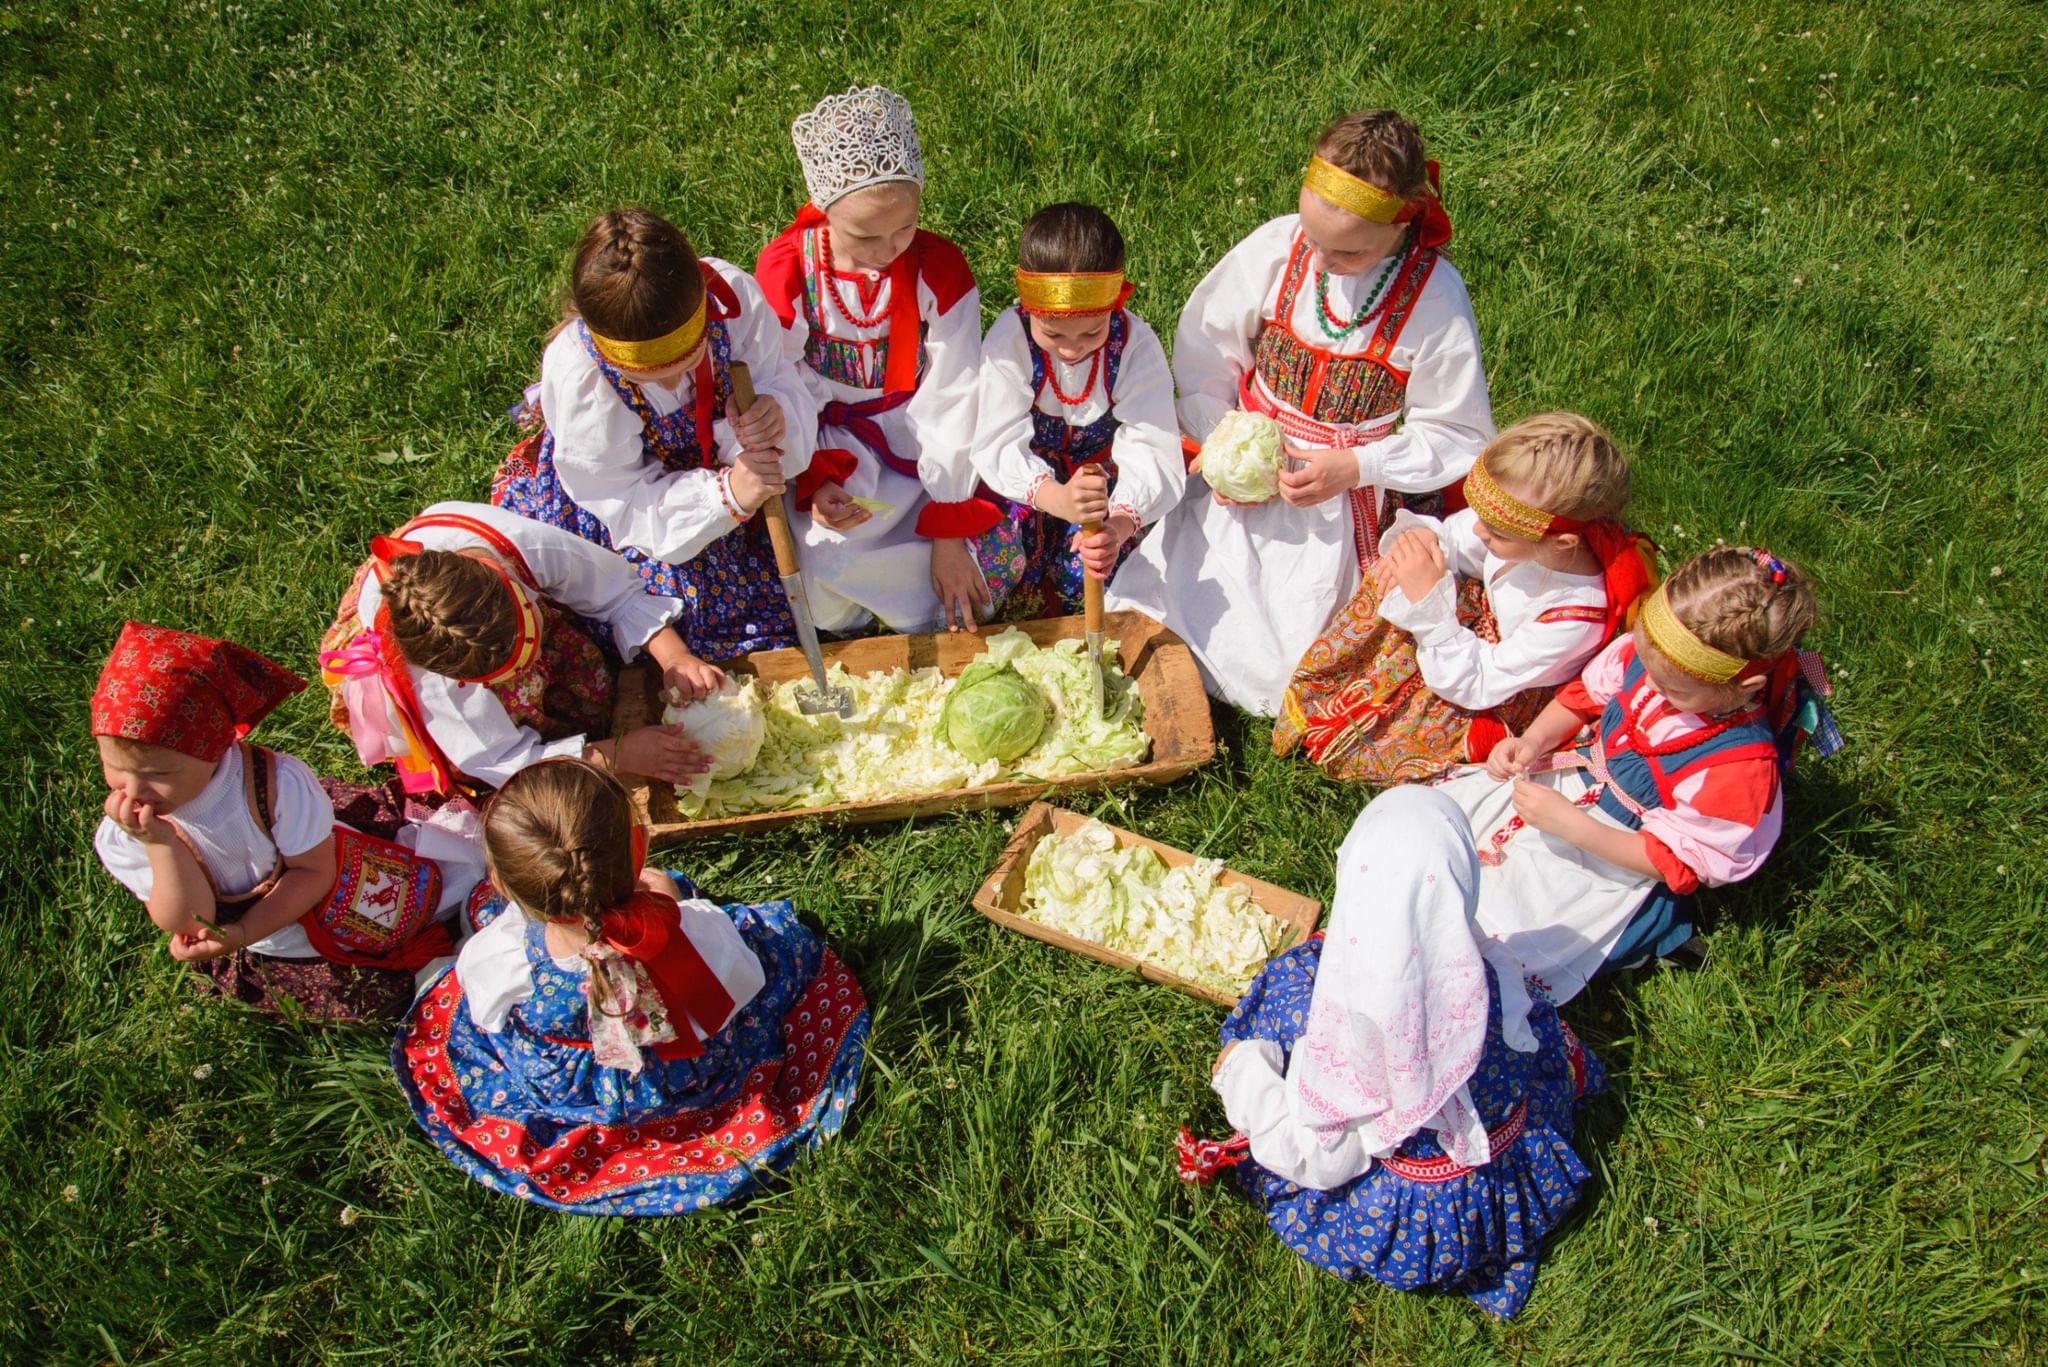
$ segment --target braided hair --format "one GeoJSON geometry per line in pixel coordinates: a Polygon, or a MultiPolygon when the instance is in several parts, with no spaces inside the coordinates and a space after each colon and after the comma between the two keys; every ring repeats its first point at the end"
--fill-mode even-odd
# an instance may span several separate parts
{"type": "Polygon", "coordinates": [[[1393,195],[1409,200],[1421,195],[1427,187],[1427,160],[1423,141],[1414,123],[1396,111],[1383,109],[1345,114],[1327,125],[1316,138],[1315,153],[1338,168],[1393,195]]]}
{"type": "Polygon", "coordinates": [[[518,644],[519,612],[500,573],[491,563],[475,555],[443,550],[427,550],[395,560],[383,574],[382,589],[396,646],[407,662],[425,671],[457,678],[473,678],[488,674],[509,660],[518,644]]]}
{"type": "MultiPolygon", "coordinates": [[[[614,776],[581,760],[541,761],[514,774],[487,803],[484,814],[484,843],[493,884],[528,914],[546,921],[584,927],[593,943],[602,937],[602,913],[623,903],[639,886],[633,858],[634,811],[625,789],[614,776]]],[[[592,1010],[607,1010],[617,996],[603,960],[591,960],[589,991],[592,1010]]]]}
{"type": "Polygon", "coordinates": [[[579,316],[598,335],[623,341],[643,341],[667,335],[692,317],[704,295],[704,283],[697,256],[683,233],[661,216],[638,206],[603,213],[591,222],[576,247],[572,272],[569,303],[563,325],[579,316]]]}
{"type": "Polygon", "coordinates": [[[1630,473],[1627,461],[1610,435],[1594,421],[1569,411],[1533,415],[1500,432],[1482,453],[1489,474],[1509,492],[1560,517],[1584,521],[1619,518],[1630,497],[1630,473]]]}
{"type": "Polygon", "coordinates": [[[1748,547],[1719,546],[1692,557],[1670,576],[1665,589],[1673,614],[1706,645],[1744,659],[1763,660],[1791,649],[1818,617],[1818,603],[1810,580],[1796,564],[1748,547]]]}

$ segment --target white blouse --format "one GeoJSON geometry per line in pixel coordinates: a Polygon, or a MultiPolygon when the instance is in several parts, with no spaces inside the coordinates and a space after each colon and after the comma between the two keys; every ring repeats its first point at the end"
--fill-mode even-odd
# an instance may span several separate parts
{"type": "MultiPolygon", "coordinates": [[[[1440,256],[1386,360],[1410,375],[1401,425],[1388,435],[1356,449],[1361,484],[1412,492],[1435,490],[1463,476],[1495,432],[1471,300],[1458,270],[1440,256]]],[[[1301,227],[1298,214],[1288,214],[1257,228],[1218,262],[1191,295],[1181,315],[1175,338],[1174,364],[1182,429],[1199,442],[1238,402],[1239,379],[1252,370],[1262,322],[1275,312],[1292,245],[1301,227]]],[[[1317,324],[1316,261],[1310,258],[1296,301],[1292,329],[1304,342],[1339,355],[1364,354],[1377,330],[1369,324],[1334,342],[1323,336],[1317,324]]],[[[1353,317],[1379,282],[1379,267],[1358,274],[1328,278],[1330,306],[1341,317],[1353,317]]]]}
{"type": "Polygon", "coordinates": [[[1186,482],[1174,405],[1173,380],[1158,334],[1135,313],[1125,310],[1130,327],[1114,394],[1108,391],[1105,352],[1070,365],[1047,351],[1048,381],[1033,399],[1029,330],[1015,308],[1004,310],[983,340],[973,463],[992,490],[1015,502],[1027,502],[1040,475],[1056,475],[1049,464],[1031,451],[1034,411],[1057,417],[1074,427],[1086,427],[1113,413],[1118,422],[1110,452],[1118,473],[1110,494],[1112,508],[1128,509],[1142,528],[1151,526],[1181,499],[1186,482]],[[1064,404],[1058,393],[1079,394],[1088,389],[1079,404],[1064,404]]]}
{"type": "MultiPolygon", "coordinates": [[[[484,1032],[502,1031],[513,1009],[534,995],[533,969],[526,952],[526,935],[533,920],[515,903],[463,944],[455,967],[472,1020],[484,1032]]],[[[691,1022],[698,1038],[709,1038],[736,1016],[766,983],[759,959],[747,945],[728,914],[717,905],[701,898],[680,902],[680,927],[735,1003],[732,1012],[709,1031],[691,1022]]],[[[581,957],[550,958],[555,967],[582,977],[589,970],[581,957]]]]}
{"type": "MultiPolygon", "coordinates": [[[[447,502],[434,504],[425,512],[459,514],[487,524],[516,546],[546,598],[610,628],[618,647],[628,660],[637,656],[649,640],[682,612],[681,601],[651,594],[633,567],[618,554],[563,530],[484,504],[447,502]]],[[[515,723],[491,688],[407,666],[433,742],[460,772],[494,787],[538,759],[581,755],[585,739],[580,735],[546,743],[533,728],[515,723]]],[[[489,546],[482,538],[456,528],[426,527],[411,537],[430,550],[463,550],[489,546]]],[[[372,629],[381,601],[381,586],[374,574],[366,577],[359,595],[358,618],[365,630],[372,629]]]]}
{"type": "MultiPolygon", "coordinates": [[[[920,276],[917,286],[923,325],[923,372],[914,395],[901,407],[876,417],[897,457],[916,461],[920,483],[933,502],[955,503],[972,497],[978,476],[971,454],[976,430],[977,382],[981,351],[979,291],[970,287],[942,313],[933,287],[920,276]]],[[[886,338],[893,286],[885,271],[871,300],[863,301],[859,292],[869,273],[837,270],[822,275],[819,282],[825,334],[838,340],[873,343],[886,338]],[[835,311],[823,292],[835,291],[845,311],[835,311]],[[872,326],[860,326],[850,320],[859,316],[877,319],[872,326]]],[[[819,408],[829,401],[859,402],[876,397],[880,389],[856,388],[820,375],[801,359],[811,329],[800,306],[783,336],[783,345],[819,408]]],[[[832,428],[836,436],[824,444],[845,446],[865,463],[874,460],[865,445],[832,428]]],[[[914,521],[915,511],[907,506],[895,512],[914,521]]]]}
{"type": "Polygon", "coordinates": [[[1380,599],[1379,616],[1414,636],[1422,680],[1439,697],[1463,709],[1478,710],[1500,705],[1526,689],[1561,685],[1572,680],[1601,647],[1607,598],[1602,574],[1574,574],[1548,569],[1531,561],[1507,562],[1490,554],[1476,532],[1477,514],[1468,508],[1440,521],[1401,511],[1382,540],[1382,547],[1414,528],[1436,535],[1449,570],[1420,601],[1410,600],[1397,584],[1380,599]],[[1480,578],[1498,626],[1499,643],[1488,643],[1456,619],[1457,578],[1480,578]]]}
{"type": "MultiPolygon", "coordinates": [[[[541,412],[554,443],[554,459],[565,493],[605,525],[616,547],[636,549],[665,563],[682,564],[738,525],[720,488],[720,472],[709,468],[672,473],[642,452],[643,421],[617,395],[571,325],[556,336],[544,351],[540,388],[541,412]]],[[[786,418],[783,470],[791,478],[809,467],[816,425],[815,401],[783,353],[779,324],[752,276],[721,260],[703,258],[733,289],[740,300],[740,316],[728,321],[733,360],[748,363],[756,396],[775,398],[786,418]]],[[[684,372],[673,389],[650,383],[639,386],[651,407],[664,416],[696,402],[694,372],[684,372]]],[[[729,424],[720,412],[712,433],[722,463],[729,465],[735,445],[729,424]]]]}

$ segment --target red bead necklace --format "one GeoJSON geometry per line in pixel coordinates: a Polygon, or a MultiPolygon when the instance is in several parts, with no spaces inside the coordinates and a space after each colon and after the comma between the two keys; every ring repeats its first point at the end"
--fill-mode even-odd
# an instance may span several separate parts
{"type": "Polygon", "coordinates": [[[1069,396],[1060,387],[1057,374],[1058,359],[1048,350],[1044,352],[1045,360],[1045,376],[1057,400],[1068,407],[1078,407],[1090,397],[1096,384],[1102,361],[1102,349],[1098,348],[1091,356],[1089,371],[1083,388],[1079,396],[1069,396]]]}
{"type": "MultiPolygon", "coordinates": [[[[856,316],[844,302],[833,263],[829,239],[829,229],[821,225],[819,229],[820,251],[824,268],[824,279],[820,282],[821,290],[827,297],[835,311],[851,326],[858,330],[869,330],[882,325],[888,316],[889,301],[882,290],[877,289],[874,313],[866,316],[856,316]]],[[[882,282],[888,283],[886,275],[882,282]]]]}

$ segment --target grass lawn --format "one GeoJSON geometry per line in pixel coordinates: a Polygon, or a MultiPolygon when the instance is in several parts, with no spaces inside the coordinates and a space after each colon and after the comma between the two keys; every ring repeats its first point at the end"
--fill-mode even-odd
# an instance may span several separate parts
{"type": "MultiPolygon", "coordinates": [[[[488,1360],[1264,1361],[2037,1360],[2048,1350],[2042,953],[2048,793],[2035,760],[2047,698],[2043,317],[2048,310],[2048,34],[2028,4],[1099,3],[873,6],[411,0],[148,4],[13,0],[0,11],[0,521],[0,740],[0,1353],[12,1361],[488,1360]],[[415,1132],[375,1034],[298,1032],[195,999],[138,907],[97,867],[88,842],[103,793],[84,714],[97,667],[125,616],[233,636],[311,674],[316,639],[366,542],[435,498],[482,496],[587,216],[635,200],[673,216],[707,252],[746,262],[801,202],[786,123],[820,94],[875,79],[911,94],[931,167],[927,222],[959,240],[999,306],[1021,220],[1057,197],[1102,202],[1130,238],[1138,308],[1165,331],[1205,267],[1254,225],[1289,208],[1312,130],[1340,109],[1394,104],[1416,117],[1439,159],[1501,419],[1568,405],[1608,423],[1638,460],[1637,520],[1679,555],[1720,538],[1764,541],[1817,574],[1849,752],[1796,775],[1778,856],[1752,883],[1708,899],[1709,966],[1597,987],[1567,1012],[1617,1074],[1580,1145],[1597,1175],[1517,1322],[1494,1323],[1462,1301],[1348,1286],[1299,1264],[1239,1199],[1174,1181],[1173,1129],[1222,1121],[1206,1086],[1219,1012],[990,927],[967,904],[1009,827],[1002,812],[690,846],[672,859],[728,899],[791,897],[859,972],[876,1008],[869,1071],[849,1131],[786,1185],[737,1212],[655,1222],[559,1218],[472,1186],[415,1132]]],[[[1327,899],[1331,854],[1362,796],[1267,754],[1265,725],[1225,715],[1223,757],[1177,786],[1100,798],[1109,818],[1327,899]]],[[[353,773],[354,756],[308,692],[262,733],[331,773],[353,773]]]]}

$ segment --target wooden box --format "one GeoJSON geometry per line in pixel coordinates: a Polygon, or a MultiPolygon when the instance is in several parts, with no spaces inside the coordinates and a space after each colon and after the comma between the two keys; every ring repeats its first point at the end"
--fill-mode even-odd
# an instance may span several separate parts
{"type": "MultiPolygon", "coordinates": [[[[1020,933],[1121,968],[1133,970],[1145,978],[1228,1008],[1235,1006],[1238,998],[1183,979],[1157,966],[1031,920],[1019,914],[1028,859],[1039,840],[1050,834],[1067,835],[1085,825],[1089,818],[1040,802],[1026,809],[996,866],[974,896],[973,905],[990,919],[1020,933]]],[[[1246,887],[1262,909],[1287,929],[1274,951],[1275,956],[1303,942],[1317,928],[1323,905],[1318,901],[1225,868],[1221,881],[1246,887]]],[[[1105,823],[1120,847],[1149,846],[1169,868],[1193,862],[1197,856],[1105,823]]]]}
{"type": "MultiPolygon", "coordinates": [[[[1059,789],[1089,790],[1129,782],[1168,783],[1214,757],[1216,745],[1210,709],[1193,656],[1175,634],[1140,612],[1114,612],[1105,617],[1105,635],[1118,641],[1121,667],[1136,683],[1144,703],[1143,726],[1151,741],[1150,757],[1137,765],[1054,780],[1017,781],[886,800],[688,820],[677,807],[672,787],[628,774],[624,779],[655,846],[663,846],[691,836],[765,830],[819,815],[853,823],[887,821],[948,811],[1020,805],[1059,789]]],[[[958,633],[878,637],[824,644],[822,651],[827,667],[836,662],[855,674],[937,666],[948,678],[958,675],[1001,627],[983,626],[981,636],[958,633]]],[[[614,718],[614,735],[660,720],[659,673],[645,661],[621,672],[614,718]]],[[[769,685],[809,674],[800,649],[756,652],[722,666],[735,675],[755,675],[769,685]]],[[[1076,616],[1016,623],[1039,646],[1086,634],[1081,617],[1076,616]]]]}

